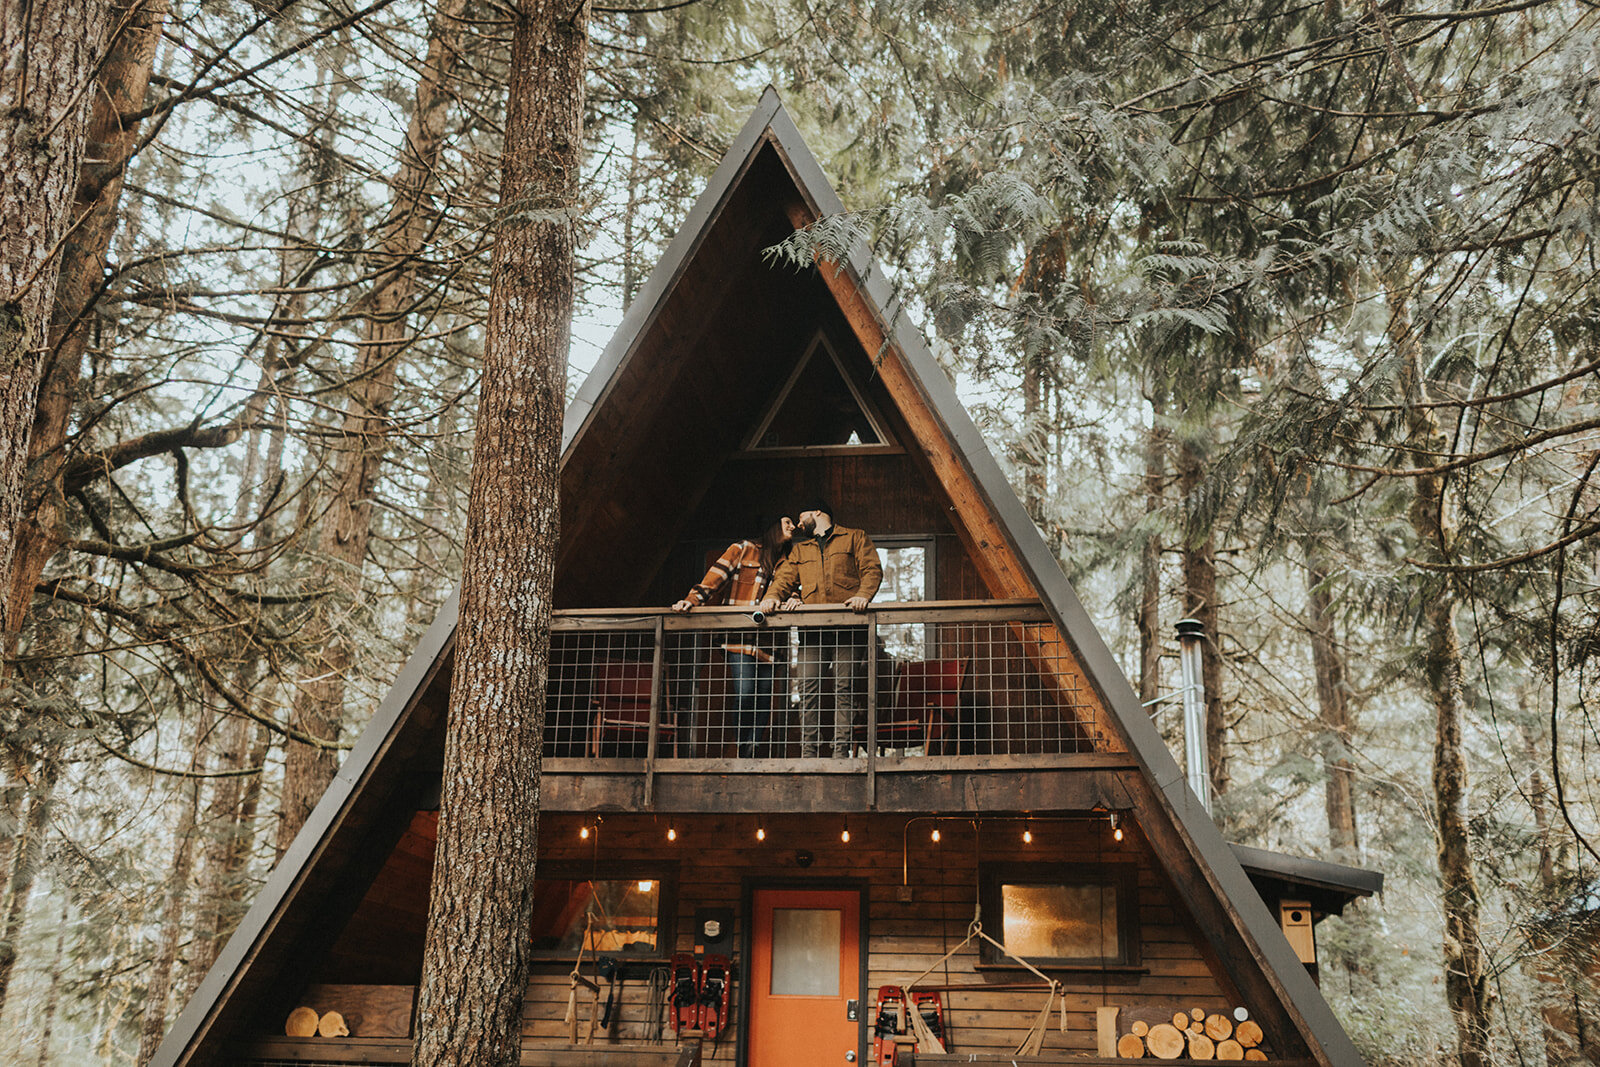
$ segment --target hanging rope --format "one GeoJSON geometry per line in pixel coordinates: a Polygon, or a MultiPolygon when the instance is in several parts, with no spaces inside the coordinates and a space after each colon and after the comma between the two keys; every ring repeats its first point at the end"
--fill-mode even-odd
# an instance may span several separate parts
{"type": "MultiPolygon", "coordinates": [[[[1035,975],[1048,986],[1045,1003],[1034,1023],[1014,1053],[1016,1055],[1036,1055],[1042,1046],[1043,1038],[1049,1024],[1049,1018],[1057,996],[1061,995],[1061,1030],[1066,1030],[1066,1004],[1060,982],[1051,978],[1025,959],[1008,950],[1004,945],[984,932],[975,908],[975,917],[970,924],[963,940],[904,987],[906,1001],[910,1002],[916,985],[975,940],[987,942],[1004,955],[1035,975]]],[[[913,1009],[909,1013],[912,1027],[918,1038],[919,1048],[931,1052],[944,1053],[944,1048],[921,1018],[920,1012],[913,1009]]]]}
{"type": "Polygon", "coordinates": [[[569,1032],[569,1043],[575,1046],[578,1042],[577,1005],[577,992],[580,985],[587,987],[592,993],[591,1010],[585,1044],[593,1044],[596,1019],[599,1009],[599,997],[600,987],[597,983],[582,976],[581,967],[585,953],[590,945],[594,916],[591,909],[587,915],[585,927],[573,969],[569,977],[569,997],[565,1019],[569,1032]]]}

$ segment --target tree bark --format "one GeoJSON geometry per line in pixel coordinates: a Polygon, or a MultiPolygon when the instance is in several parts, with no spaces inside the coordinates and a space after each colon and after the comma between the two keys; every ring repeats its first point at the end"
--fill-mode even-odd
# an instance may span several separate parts
{"type": "Polygon", "coordinates": [[[1332,573],[1313,546],[1306,547],[1310,634],[1321,724],[1324,735],[1325,806],[1330,846],[1336,859],[1351,863],[1358,861],[1359,840],[1353,791],[1354,769],[1351,759],[1353,728],[1345,661],[1335,634],[1331,595],[1327,587],[1332,573]]]}
{"type": "Polygon", "coordinates": [[[54,1023],[59,1001],[64,969],[63,965],[66,934],[70,912],[67,904],[63,903],[59,920],[48,985],[42,1015],[41,1030],[37,1041],[39,1050],[38,1067],[47,1067],[48,1063],[54,1023]]]}
{"type": "MultiPolygon", "coordinates": [[[[1163,638],[1160,629],[1161,562],[1162,540],[1152,528],[1141,550],[1141,594],[1137,622],[1140,644],[1139,692],[1141,701],[1152,716],[1157,713],[1160,693],[1160,659],[1163,638]]],[[[1166,439],[1164,430],[1160,425],[1165,408],[1159,398],[1152,398],[1152,423],[1145,442],[1144,466],[1145,520],[1151,523],[1164,504],[1166,439]]]]}
{"type": "MultiPolygon", "coordinates": [[[[180,945],[186,932],[183,918],[193,866],[195,833],[200,791],[200,779],[185,780],[185,802],[175,834],[173,857],[160,925],[160,939],[147,987],[140,1045],[136,1062],[141,1067],[149,1062],[159,1046],[166,1029],[167,1012],[180,945]]],[[[203,770],[203,761],[198,758],[206,731],[202,728],[197,735],[195,768],[203,770]]]]}
{"type": "Polygon", "coordinates": [[[91,332],[93,306],[103,280],[109,248],[119,220],[118,209],[124,176],[137,140],[138,123],[124,123],[122,116],[136,112],[142,107],[167,12],[167,0],[132,0],[131,8],[119,3],[113,10],[121,27],[94,82],[83,162],[78,174],[72,211],[73,225],[61,243],[59,273],[29,448],[30,481],[6,601],[6,627],[19,632],[43,570],[63,541],[65,447],[83,358],[91,332]]]}
{"type": "Polygon", "coordinates": [[[18,954],[17,947],[43,852],[43,842],[48,833],[48,817],[60,768],[56,754],[50,754],[39,764],[33,791],[29,799],[20,842],[16,847],[12,875],[5,911],[3,935],[0,939],[0,1018],[2,1018],[18,954]]]}
{"type": "MultiPolygon", "coordinates": [[[[344,413],[330,505],[323,515],[318,536],[319,574],[313,584],[337,590],[319,605],[310,640],[321,649],[310,670],[314,679],[297,689],[291,720],[301,730],[330,741],[338,739],[344,721],[345,679],[355,655],[355,638],[348,621],[361,601],[362,572],[371,531],[373,499],[389,439],[388,408],[394,393],[397,362],[409,344],[408,316],[416,294],[416,262],[428,240],[430,217],[426,195],[446,135],[445,123],[452,94],[447,85],[456,61],[464,0],[445,0],[437,10],[397,173],[392,181],[393,199],[379,239],[378,258],[385,268],[368,299],[370,307],[344,413]]],[[[291,741],[287,743],[279,854],[287,848],[337,772],[337,751],[291,741]]]]}
{"type": "Polygon", "coordinates": [[[1225,793],[1230,781],[1226,743],[1227,726],[1222,692],[1219,617],[1214,533],[1207,522],[1202,537],[1193,520],[1193,498],[1203,479],[1203,457],[1194,444],[1185,441],[1177,451],[1180,490],[1190,505],[1191,519],[1182,554],[1185,587],[1184,615],[1202,623],[1206,638],[1202,650],[1202,680],[1205,692],[1205,728],[1210,776],[1213,796],[1219,797],[1225,793]]]}
{"type": "MultiPolygon", "coordinates": [[[[0,579],[11,588],[34,417],[43,368],[48,317],[57,282],[58,244],[70,223],[70,207],[80,172],[91,78],[104,46],[108,12],[104,0],[57,0],[41,4],[10,2],[0,5],[0,304],[0,579]]],[[[6,622],[9,638],[0,642],[0,650],[9,651],[15,636],[6,622]]]]}
{"type": "MultiPolygon", "coordinates": [[[[1448,576],[1435,580],[1425,571],[1420,577],[1427,585],[1423,618],[1424,646],[1420,677],[1436,715],[1432,787],[1438,838],[1437,851],[1444,914],[1445,993],[1457,1028],[1458,1052],[1463,1067],[1486,1067],[1493,1062],[1488,976],[1480,934],[1481,897],[1476,883],[1465,802],[1469,772],[1463,746],[1463,667],[1457,624],[1458,596],[1448,576]]],[[[1416,469],[1434,468],[1450,450],[1450,441],[1427,402],[1431,400],[1410,318],[1407,293],[1403,285],[1392,284],[1387,295],[1390,313],[1389,332],[1401,361],[1400,383],[1407,410],[1410,459],[1416,469]]],[[[1426,559],[1443,562],[1450,558],[1449,502],[1444,474],[1416,475],[1408,519],[1426,559]]]]}
{"type": "Polygon", "coordinates": [[[491,292],[447,736],[441,810],[413,1058],[417,1066],[501,1067],[518,1061],[537,842],[542,734],[555,549],[558,532],[559,454],[573,295],[573,264],[588,15],[588,0],[526,0],[514,13],[500,209],[491,264],[491,292]]]}

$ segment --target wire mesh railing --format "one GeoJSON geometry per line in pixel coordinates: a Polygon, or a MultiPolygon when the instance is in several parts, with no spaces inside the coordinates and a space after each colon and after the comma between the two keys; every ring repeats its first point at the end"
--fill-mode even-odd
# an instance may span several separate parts
{"type": "Polygon", "coordinates": [[[922,756],[1079,753],[1104,749],[1096,702],[1055,625],[1036,602],[976,601],[873,605],[864,615],[836,609],[804,608],[763,618],[728,608],[700,609],[682,616],[663,610],[558,612],[553,623],[546,719],[546,756],[558,758],[742,759],[757,760],[896,758],[922,756]]]}

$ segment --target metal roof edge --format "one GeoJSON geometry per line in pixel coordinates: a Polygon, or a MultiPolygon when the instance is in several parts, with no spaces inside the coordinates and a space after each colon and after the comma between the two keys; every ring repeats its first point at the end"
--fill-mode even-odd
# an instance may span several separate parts
{"type": "Polygon", "coordinates": [[[1247,870],[1345,892],[1353,896],[1370,896],[1382,892],[1385,875],[1380,871],[1311,858],[1296,856],[1271,850],[1230,842],[1229,847],[1247,870]]]}

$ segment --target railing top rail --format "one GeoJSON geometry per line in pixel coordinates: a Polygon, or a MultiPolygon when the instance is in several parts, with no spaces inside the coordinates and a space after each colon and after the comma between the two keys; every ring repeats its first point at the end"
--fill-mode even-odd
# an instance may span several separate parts
{"type": "MultiPolygon", "coordinates": [[[[873,603],[862,615],[835,607],[805,607],[771,614],[764,619],[767,626],[779,628],[857,626],[865,625],[869,617],[876,617],[880,624],[927,622],[1049,622],[1049,615],[1038,600],[1028,599],[927,601],[873,603]]],[[[666,630],[717,630],[751,628],[754,624],[748,608],[719,606],[700,608],[682,615],[663,607],[600,609],[565,609],[554,612],[551,625],[553,631],[620,630],[652,630],[660,617],[666,630]]]]}

